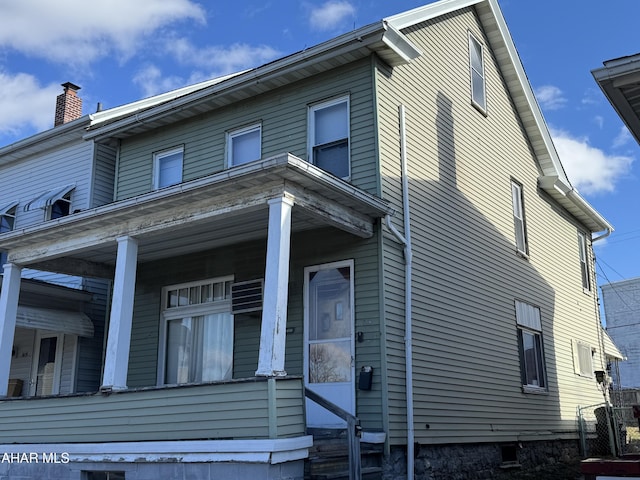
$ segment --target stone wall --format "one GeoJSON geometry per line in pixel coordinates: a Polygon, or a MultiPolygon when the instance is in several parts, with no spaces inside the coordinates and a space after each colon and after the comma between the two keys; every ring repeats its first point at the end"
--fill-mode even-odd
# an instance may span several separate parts
{"type": "MultiPolygon", "coordinates": [[[[572,480],[573,471],[577,473],[580,459],[579,442],[575,441],[556,441],[524,442],[498,444],[487,444],[420,446],[416,447],[415,480],[512,480],[529,478],[544,479],[572,480]]],[[[392,447],[390,456],[385,458],[383,473],[383,480],[406,480],[406,449],[402,447],[392,447]]]]}

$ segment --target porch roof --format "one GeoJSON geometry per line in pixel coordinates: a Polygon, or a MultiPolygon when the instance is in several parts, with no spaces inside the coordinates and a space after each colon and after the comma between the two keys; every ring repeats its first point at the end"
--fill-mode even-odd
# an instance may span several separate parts
{"type": "Polygon", "coordinates": [[[268,199],[285,196],[294,202],[292,231],[298,231],[327,226],[332,226],[364,238],[372,236],[374,220],[394,212],[385,201],[346,182],[289,153],[245,164],[205,177],[67,216],[0,235],[0,248],[9,251],[8,262],[51,271],[88,276],[111,277],[116,253],[116,239],[123,236],[134,236],[139,242],[139,261],[146,261],[187,253],[253,239],[266,237],[268,199]]]}
{"type": "Polygon", "coordinates": [[[23,306],[19,305],[17,311],[16,326],[31,329],[39,329],[60,332],[67,334],[72,334],[84,337],[93,337],[94,333],[94,327],[92,322],[85,313],[65,310],[58,310],[23,306]]]}

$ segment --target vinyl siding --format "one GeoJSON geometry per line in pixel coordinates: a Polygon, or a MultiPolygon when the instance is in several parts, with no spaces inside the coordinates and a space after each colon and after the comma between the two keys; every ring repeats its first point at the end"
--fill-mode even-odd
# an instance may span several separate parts
{"type": "MultiPolygon", "coordinates": [[[[379,137],[383,196],[401,210],[398,126],[398,104],[406,105],[413,252],[413,349],[416,441],[424,444],[541,439],[576,434],[576,405],[599,403],[603,398],[592,379],[575,376],[570,341],[576,335],[598,348],[598,321],[595,295],[582,292],[577,237],[578,224],[537,189],[538,172],[533,154],[473,9],[466,9],[404,31],[427,54],[408,65],[396,68],[390,77],[381,70],[377,77],[379,137]],[[540,307],[548,388],[544,396],[522,393],[514,303],[515,299],[540,307]],[[487,116],[471,105],[468,50],[468,31],[483,43],[487,98],[487,116]],[[516,256],[510,186],[512,178],[523,184],[526,221],[530,258],[516,256]]],[[[403,331],[402,250],[390,235],[383,235],[383,258],[386,289],[385,302],[387,376],[389,384],[389,432],[391,444],[406,441],[403,331]]]]}
{"type": "MultiPolygon", "coordinates": [[[[101,441],[168,441],[177,440],[269,438],[267,379],[258,381],[236,382],[177,388],[154,389],[116,393],[107,396],[100,394],[39,399],[13,400],[3,402],[0,409],[0,443],[80,443],[95,442],[96,432],[100,432],[101,441]]],[[[301,379],[277,379],[275,404],[277,414],[278,438],[304,435],[304,421],[301,379]]]]}
{"type": "Polygon", "coordinates": [[[378,188],[375,165],[372,161],[375,157],[371,66],[369,58],[355,63],[330,72],[324,73],[263,95],[142,135],[122,141],[117,172],[116,199],[122,199],[148,192],[152,189],[153,163],[153,153],[177,146],[184,145],[183,181],[187,181],[224,170],[226,132],[258,123],[262,124],[262,157],[266,158],[287,151],[303,159],[307,159],[307,117],[309,104],[348,94],[350,99],[352,184],[376,194],[378,188]]]}
{"type": "Polygon", "coordinates": [[[93,173],[91,200],[90,208],[94,208],[114,201],[114,191],[116,156],[117,149],[107,145],[97,144],[95,147],[95,161],[93,173]]]}

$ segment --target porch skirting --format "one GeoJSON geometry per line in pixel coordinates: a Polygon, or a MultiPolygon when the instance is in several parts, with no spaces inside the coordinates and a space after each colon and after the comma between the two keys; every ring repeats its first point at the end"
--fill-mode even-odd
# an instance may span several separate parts
{"type": "Polygon", "coordinates": [[[248,478],[285,479],[303,478],[304,462],[313,443],[313,436],[304,436],[280,439],[133,442],[66,444],[42,444],[0,445],[0,476],[7,479],[20,478],[56,478],[62,480],[83,480],[85,472],[124,472],[128,480],[142,480],[164,478],[181,478],[188,473],[194,478],[205,480],[217,478],[244,479],[248,478]]]}

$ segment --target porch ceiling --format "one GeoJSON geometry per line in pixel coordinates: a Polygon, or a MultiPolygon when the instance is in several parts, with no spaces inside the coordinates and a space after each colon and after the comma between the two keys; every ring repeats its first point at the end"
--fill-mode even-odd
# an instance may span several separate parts
{"type": "Polygon", "coordinates": [[[212,248],[267,236],[269,198],[286,196],[294,202],[291,228],[294,232],[326,226],[333,226],[362,237],[372,236],[374,219],[393,213],[386,202],[345,182],[290,154],[284,154],[237,167],[206,177],[15,231],[0,236],[0,248],[9,250],[9,262],[46,270],[80,275],[110,277],[116,258],[116,238],[130,235],[138,240],[138,262],[144,262],[212,248]]]}

